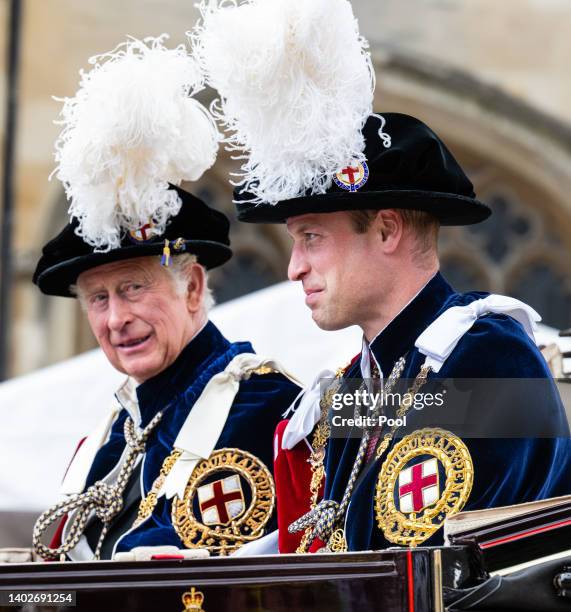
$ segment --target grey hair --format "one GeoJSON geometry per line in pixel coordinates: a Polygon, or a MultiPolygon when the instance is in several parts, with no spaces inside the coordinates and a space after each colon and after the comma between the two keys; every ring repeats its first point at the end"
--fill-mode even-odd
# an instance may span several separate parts
{"type": "MultiPolygon", "coordinates": [[[[175,289],[179,295],[183,295],[187,292],[188,280],[187,270],[192,265],[198,263],[196,255],[192,254],[184,253],[172,257],[171,264],[164,269],[169,271],[175,284],[175,289]]],[[[215,300],[211,289],[208,283],[209,280],[207,271],[204,268],[205,276],[205,286],[203,296],[203,305],[206,313],[215,305],[215,300]]]]}
{"type": "MultiPolygon", "coordinates": [[[[180,296],[184,296],[187,290],[188,284],[188,279],[187,270],[192,265],[198,263],[196,255],[192,254],[185,253],[173,256],[171,260],[171,264],[165,268],[169,273],[174,284],[176,293],[180,296]]],[[[207,271],[204,268],[205,278],[205,285],[202,300],[205,314],[215,305],[215,299],[208,283],[209,280],[207,271]]],[[[81,291],[76,284],[72,284],[69,288],[71,294],[79,300],[82,308],[85,312],[86,308],[85,302],[81,291]]]]}

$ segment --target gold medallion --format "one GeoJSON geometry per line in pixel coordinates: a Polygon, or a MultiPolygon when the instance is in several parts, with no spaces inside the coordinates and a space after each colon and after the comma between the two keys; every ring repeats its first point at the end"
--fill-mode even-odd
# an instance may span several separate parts
{"type": "Polygon", "coordinates": [[[416,546],[423,543],[441,527],[446,517],[458,513],[467,502],[473,485],[474,473],[473,463],[468,449],[462,440],[452,433],[438,428],[426,428],[414,432],[397,443],[388,455],[383,464],[377,480],[375,500],[375,513],[378,526],[383,532],[386,539],[395,544],[406,546],[416,546]]]}
{"type": "MultiPolygon", "coordinates": [[[[181,450],[175,448],[164,460],[158,477],[154,481],[148,493],[141,501],[139,505],[138,514],[131,528],[136,528],[146,520],[152,513],[158,501],[158,495],[168,475],[182,454],[181,450]]],[[[265,375],[272,373],[277,373],[277,370],[269,366],[263,365],[249,372],[250,374],[265,375]]],[[[173,248],[178,251],[184,246],[184,239],[178,238],[175,242],[173,248]]]]}
{"type": "Polygon", "coordinates": [[[252,454],[238,449],[227,448],[214,451],[210,457],[199,462],[194,469],[186,486],[182,500],[174,496],[172,507],[172,521],[175,530],[187,548],[208,548],[212,554],[227,555],[246,543],[257,539],[264,534],[264,529],[272,514],[275,504],[275,488],[271,474],[266,466],[252,454]]]}

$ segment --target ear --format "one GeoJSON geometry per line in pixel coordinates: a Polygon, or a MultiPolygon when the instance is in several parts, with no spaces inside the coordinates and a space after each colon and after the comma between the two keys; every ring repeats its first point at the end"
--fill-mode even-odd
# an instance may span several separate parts
{"type": "Polygon", "coordinates": [[[402,217],[398,211],[393,209],[387,209],[385,210],[379,210],[373,222],[373,227],[377,233],[381,236],[382,242],[382,250],[387,254],[393,253],[398,247],[401,241],[403,234],[403,221],[402,217]]]}
{"type": "Polygon", "coordinates": [[[202,308],[204,289],[205,291],[205,272],[203,267],[197,263],[192,263],[188,269],[188,276],[187,293],[186,298],[188,311],[191,313],[196,313],[202,308]]]}

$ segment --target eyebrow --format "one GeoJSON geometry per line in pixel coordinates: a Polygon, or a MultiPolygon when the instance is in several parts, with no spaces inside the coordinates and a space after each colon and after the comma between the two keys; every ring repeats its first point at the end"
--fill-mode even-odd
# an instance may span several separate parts
{"type": "Polygon", "coordinates": [[[106,292],[107,290],[104,286],[98,285],[91,287],[83,287],[82,289],[82,293],[87,297],[89,297],[102,292],[106,292]]]}
{"type": "Polygon", "coordinates": [[[105,286],[100,279],[94,279],[89,277],[83,279],[80,284],[79,279],[75,283],[78,289],[82,291],[84,295],[89,295],[100,291],[105,290],[105,286]]]}
{"type": "Polygon", "coordinates": [[[287,230],[291,237],[295,234],[301,234],[305,232],[309,229],[313,227],[314,224],[306,222],[303,222],[303,223],[296,227],[292,233],[288,227],[287,230]]]}

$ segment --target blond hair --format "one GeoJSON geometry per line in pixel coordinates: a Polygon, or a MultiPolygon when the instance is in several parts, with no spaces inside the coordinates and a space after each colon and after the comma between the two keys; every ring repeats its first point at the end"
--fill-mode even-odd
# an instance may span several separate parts
{"type": "MultiPolygon", "coordinates": [[[[436,217],[424,211],[407,209],[397,209],[402,218],[404,227],[416,236],[418,247],[418,252],[420,255],[437,250],[438,236],[440,224],[436,217]]],[[[373,220],[378,212],[378,210],[355,210],[349,212],[353,227],[356,233],[362,234],[367,232],[373,220]]]]}

